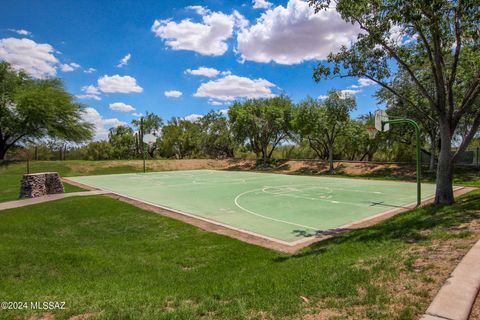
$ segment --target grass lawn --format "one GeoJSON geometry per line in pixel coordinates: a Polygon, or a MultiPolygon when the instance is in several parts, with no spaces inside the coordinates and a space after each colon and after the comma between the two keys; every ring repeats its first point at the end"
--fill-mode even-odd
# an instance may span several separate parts
{"type": "MultiPolygon", "coordinates": [[[[117,162],[113,162],[113,165],[105,161],[80,161],[32,161],[30,164],[30,172],[57,172],[62,176],[68,176],[88,174],[112,174],[119,173],[138,172],[139,169],[130,165],[123,165],[117,162]]],[[[18,199],[20,183],[22,175],[26,172],[26,166],[25,162],[17,162],[11,163],[5,162],[0,164],[0,202],[14,200],[18,199]]],[[[81,188],[65,183],[65,192],[71,192],[84,191],[81,188]]]]}
{"type": "Polygon", "coordinates": [[[438,289],[459,260],[480,236],[480,190],[461,197],[455,205],[448,207],[427,206],[393,218],[367,229],[353,231],[313,245],[294,255],[283,254],[204,231],[178,221],[145,211],[108,197],[73,198],[0,212],[0,295],[3,301],[65,301],[67,310],[37,311],[0,310],[0,318],[9,319],[52,314],[57,319],[67,319],[72,316],[83,315],[94,319],[300,319],[412,319],[423,313],[438,289]]]}

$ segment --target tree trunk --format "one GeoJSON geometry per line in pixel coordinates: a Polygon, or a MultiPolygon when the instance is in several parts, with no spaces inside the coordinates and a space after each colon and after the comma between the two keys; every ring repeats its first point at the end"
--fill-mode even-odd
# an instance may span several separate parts
{"type": "Polygon", "coordinates": [[[374,156],[373,152],[370,152],[369,150],[368,155],[367,161],[371,162],[372,160],[373,162],[373,154],[374,156]]]}
{"type": "Polygon", "coordinates": [[[452,135],[450,131],[449,125],[449,123],[441,124],[440,130],[441,144],[441,149],[439,155],[437,167],[436,187],[435,204],[451,204],[454,202],[453,187],[453,174],[454,164],[452,161],[451,147],[451,143],[452,135]]]}
{"type": "Polygon", "coordinates": [[[430,156],[429,171],[432,172],[433,172],[435,168],[435,164],[436,146],[436,138],[433,134],[431,137],[431,149],[430,156]]]}
{"type": "Polygon", "coordinates": [[[0,160],[4,160],[5,158],[6,153],[7,149],[3,147],[0,147],[0,160]]]}
{"type": "Polygon", "coordinates": [[[363,154],[359,161],[363,161],[366,156],[368,155],[368,150],[367,152],[363,154]]]}
{"type": "Polygon", "coordinates": [[[328,151],[329,167],[329,172],[330,174],[334,174],[333,156],[333,145],[329,145],[328,151]]]}
{"type": "Polygon", "coordinates": [[[262,147],[262,151],[263,165],[265,167],[267,167],[267,147],[262,147]]]}

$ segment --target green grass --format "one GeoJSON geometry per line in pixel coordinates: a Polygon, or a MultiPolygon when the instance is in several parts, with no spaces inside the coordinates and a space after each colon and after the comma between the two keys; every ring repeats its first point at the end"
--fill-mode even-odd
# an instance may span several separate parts
{"type": "MultiPolygon", "coordinates": [[[[0,202],[9,201],[18,199],[19,195],[20,184],[22,175],[26,172],[26,168],[24,164],[15,163],[7,165],[3,164],[0,164],[0,202]]],[[[31,168],[31,172],[52,171],[60,172],[61,176],[63,172],[68,172],[68,168],[63,165],[49,165],[45,163],[40,166],[36,165],[31,168]]],[[[64,184],[65,190],[67,192],[73,192],[84,191],[80,188],[69,184],[64,184]]]]}
{"type": "MultiPolygon", "coordinates": [[[[426,292],[413,292],[416,300],[394,299],[383,279],[398,281],[400,271],[414,276],[413,259],[404,254],[414,245],[428,246],[436,239],[464,238],[471,235],[458,229],[459,224],[480,218],[480,191],[474,191],[463,197],[451,207],[424,207],[385,221],[371,228],[349,232],[311,246],[294,255],[283,254],[204,231],[186,224],[145,211],[108,197],[73,198],[0,212],[0,297],[5,301],[65,301],[68,309],[50,311],[58,320],[85,313],[93,313],[93,319],[297,319],[317,306],[346,310],[347,314],[356,318],[353,310],[363,309],[370,319],[410,319],[422,313],[430,301],[426,292]],[[396,304],[398,312],[392,314],[388,306],[396,304]],[[309,298],[305,303],[301,297],[309,298]]],[[[0,310],[0,318],[5,319],[41,314],[46,312],[0,310]]],[[[432,280],[428,277],[422,277],[426,283],[432,280]]]]}
{"type": "MultiPolygon", "coordinates": [[[[127,165],[121,165],[109,166],[108,161],[87,161],[76,160],[72,161],[30,161],[30,172],[57,172],[63,177],[87,174],[92,175],[138,172],[138,168],[127,165]]],[[[0,162],[0,202],[18,200],[21,177],[26,171],[26,162],[0,162]]],[[[65,183],[65,192],[72,192],[85,191],[78,187],[65,183]]]]}

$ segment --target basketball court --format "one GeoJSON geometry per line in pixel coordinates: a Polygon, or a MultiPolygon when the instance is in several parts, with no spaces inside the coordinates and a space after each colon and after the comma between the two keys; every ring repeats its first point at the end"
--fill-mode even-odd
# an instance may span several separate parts
{"type": "MultiPolygon", "coordinates": [[[[416,203],[416,187],[415,183],[326,177],[300,176],[265,173],[206,170],[193,170],[95,176],[68,177],[71,181],[110,192],[124,197],[161,208],[179,214],[211,223],[253,236],[259,237],[288,246],[294,246],[312,237],[347,228],[353,223],[375,218],[390,211],[410,207],[416,203]]],[[[422,184],[423,199],[433,197],[435,188],[434,184],[422,184]]]]}

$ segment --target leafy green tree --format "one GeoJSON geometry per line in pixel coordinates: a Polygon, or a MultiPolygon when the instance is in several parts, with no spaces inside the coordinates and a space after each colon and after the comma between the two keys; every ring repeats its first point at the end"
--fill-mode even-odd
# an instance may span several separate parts
{"type": "Polygon", "coordinates": [[[346,132],[346,127],[350,120],[350,112],[356,108],[356,103],[355,98],[351,95],[342,93],[341,91],[331,90],[327,98],[321,103],[311,98],[309,98],[300,104],[295,122],[295,126],[302,137],[306,137],[311,143],[312,149],[317,150],[321,145],[325,146],[328,152],[329,170],[332,175],[334,172],[334,167],[333,163],[335,143],[338,137],[346,132]]]}
{"type": "Polygon", "coordinates": [[[232,135],[230,131],[230,126],[228,120],[222,113],[211,111],[200,119],[198,122],[201,127],[200,144],[202,149],[202,153],[209,157],[220,158],[230,158],[234,156],[234,143],[232,135]]]}
{"type": "Polygon", "coordinates": [[[290,99],[286,95],[265,99],[253,99],[242,102],[235,102],[229,110],[229,117],[231,125],[231,129],[235,139],[239,144],[247,143],[258,158],[260,154],[263,160],[263,164],[266,165],[276,147],[291,136],[291,124],[293,113],[293,105],[290,99]]]}
{"type": "MultiPolygon", "coordinates": [[[[429,103],[418,91],[412,90],[413,84],[408,74],[402,69],[397,72],[396,78],[392,83],[392,87],[398,92],[407,97],[412,101],[416,101],[416,108],[409,104],[405,104],[395,95],[384,87],[378,90],[376,95],[379,100],[387,105],[388,114],[392,116],[405,117],[415,120],[421,127],[422,133],[427,135],[430,146],[429,151],[422,148],[425,153],[430,154],[430,159],[429,170],[434,171],[438,148],[440,145],[439,125],[434,112],[429,106],[429,103]]],[[[428,74],[418,75],[423,78],[429,76],[428,74]]]]}
{"type": "Polygon", "coordinates": [[[363,161],[365,157],[368,157],[368,162],[373,160],[374,149],[369,146],[373,144],[372,141],[376,139],[370,139],[367,133],[365,125],[361,121],[357,120],[349,120],[345,125],[343,135],[339,136],[337,145],[338,145],[337,149],[341,148],[342,154],[346,159],[350,160],[354,160],[358,159],[363,161]]]}
{"type": "Polygon", "coordinates": [[[299,134],[300,138],[307,141],[309,146],[315,153],[319,159],[328,159],[328,146],[325,131],[325,109],[318,100],[308,97],[305,100],[299,103],[295,111],[295,116],[293,122],[293,128],[295,132],[299,134]]]}
{"type": "Polygon", "coordinates": [[[132,125],[139,130],[140,130],[140,124],[143,120],[143,131],[145,134],[150,133],[148,134],[157,133],[163,125],[163,121],[160,116],[157,115],[153,113],[147,111],[145,116],[139,119],[136,119],[132,120],[132,125]]]}
{"type": "Polygon", "coordinates": [[[114,153],[113,147],[109,142],[105,141],[93,141],[88,144],[82,148],[82,155],[84,159],[89,160],[107,160],[112,158],[114,153]]]}
{"type": "Polygon", "coordinates": [[[17,72],[6,62],[0,62],[0,159],[4,159],[6,153],[12,146],[29,140],[48,137],[73,142],[81,142],[92,138],[92,125],[82,120],[84,107],[76,102],[74,97],[65,90],[62,82],[58,79],[33,79],[23,72],[17,72]]]}
{"type": "Polygon", "coordinates": [[[125,126],[119,126],[109,129],[108,140],[113,149],[112,153],[114,158],[119,159],[129,159],[133,158],[135,151],[135,139],[133,129],[129,127],[125,126]]]}
{"type": "MultiPolygon", "coordinates": [[[[396,69],[408,74],[412,84],[411,88],[424,98],[428,103],[429,112],[425,116],[433,113],[438,124],[441,144],[437,169],[437,182],[435,203],[450,204],[454,202],[453,191],[453,179],[454,163],[459,154],[464,151],[477,132],[480,125],[480,108],[477,103],[480,92],[480,72],[476,66],[480,65],[480,38],[478,34],[478,24],[480,13],[478,0],[464,0],[460,1],[444,0],[419,0],[403,1],[381,0],[377,1],[361,0],[335,0],[335,7],[344,20],[356,24],[362,31],[350,48],[343,47],[339,53],[329,55],[327,63],[320,63],[313,74],[316,80],[353,76],[368,78],[395,95],[404,105],[408,104],[419,112],[423,112],[415,100],[401,92],[397,91],[394,85],[396,69]],[[452,141],[458,126],[463,121],[468,129],[455,153],[452,153],[452,141]]],[[[317,12],[331,5],[332,0],[308,0],[317,12]]]]}
{"type": "Polygon", "coordinates": [[[199,138],[201,135],[201,127],[199,123],[195,122],[191,122],[184,119],[173,117],[167,124],[162,127],[162,133],[159,142],[161,155],[169,158],[173,157],[180,159],[197,156],[200,154],[199,145],[199,138]]]}

